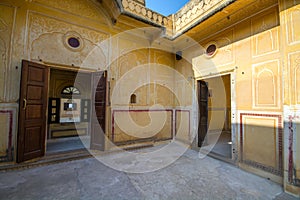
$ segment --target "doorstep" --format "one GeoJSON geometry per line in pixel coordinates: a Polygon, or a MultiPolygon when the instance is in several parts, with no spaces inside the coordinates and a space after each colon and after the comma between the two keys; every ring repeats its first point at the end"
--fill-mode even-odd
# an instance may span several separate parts
{"type": "Polygon", "coordinates": [[[122,145],[118,146],[114,148],[111,148],[105,151],[92,150],[82,149],[68,151],[51,153],[44,156],[40,158],[34,159],[20,163],[12,163],[14,162],[0,164],[0,172],[2,171],[6,171],[24,169],[42,166],[53,164],[70,161],[93,157],[94,156],[99,156],[114,153],[118,153],[122,151],[135,151],[141,149],[163,145],[170,143],[170,142],[171,141],[168,140],[164,141],[148,142],[144,142],[122,145]]]}
{"type": "Polygon", "coordinates": [[[0,171],[8,171],[13,170],[26,169],[36,167],[53,164],[63,162],[81,159],[92,157],[88,150],[84,149],[79,149],[81,150],[76,150],[61,152],[56,153],[48,154],[40,158],[34,159],[20,163],[11,163],[13,162],[2,164],[4,165],[0,165],[0,171]]]}

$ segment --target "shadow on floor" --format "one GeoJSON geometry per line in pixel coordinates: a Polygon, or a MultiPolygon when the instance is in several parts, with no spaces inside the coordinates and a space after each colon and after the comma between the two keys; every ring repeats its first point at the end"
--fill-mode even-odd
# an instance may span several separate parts
{"type": "Polygon", "coordinates": [[[220,156],[226,159],[232,159],[232,146],[231,131],[222,131],[221,135],[220,133],[216,131],[212,132],[214,131],[207,133],[206,145],[202,147],[205,149],[203,150],[207,149],[209,152],[209,149],[211,149],[210,153],[217,154],[215,155],[220,156]]]}
{"type": "Polygon", "coordinates": [[[77,150],[82,149],[89,148],[89,145],[90,137],[84,136],[86,137],[75,137],[61,138],[48,140],[47,143],[46,154],[50,154],[63,152],[77,150]]]}

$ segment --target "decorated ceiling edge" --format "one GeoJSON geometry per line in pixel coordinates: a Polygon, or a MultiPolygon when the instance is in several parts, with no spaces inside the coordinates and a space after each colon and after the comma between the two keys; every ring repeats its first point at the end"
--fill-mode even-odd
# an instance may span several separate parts
{"type": "Polygon", "coordinates": [[[192,0],[185,6],[189,6],[188,10],[187,8],[179,10],[176,14],[171,15],[167,17],[156,12],[132,0],[97,0],[104,6],[112,20],[115,24],[120,14],[125,15],[133,18],[147,24],[160,28],[164,31],[164,37],[171,40],[174,40],[178,37],[197,25],[206,20],[237,0],[192,0]],[[200,10],[206,9],[203,13],[199,14],[197,13],[189,18],[185,17],[187,13],[188,15],[191,11],[196,2],[199,8],[199,2],[202,3],[200,10]],[[181,17],[186,18],[182,21],[181,17]]]}
{"type": "MultiPolygon", "coordinates": [[[[208,12],[203,15],[197,17],[197,19],[191,22],[185,24],[182,29],[176,30],[174,31],[174,35],[172,37],[173,40],[180,36],[181,35],[185,33],[189,30],[193,28],[203,22],[217,13],[221,11],[228,6],[236,1],[237,0],[227,0],[222,2],[217,6],[216,7],[209,10],[208,11],[208,12]]],[[[177,28],[176,24],[174,22],[175,29],[177,28]]]]}

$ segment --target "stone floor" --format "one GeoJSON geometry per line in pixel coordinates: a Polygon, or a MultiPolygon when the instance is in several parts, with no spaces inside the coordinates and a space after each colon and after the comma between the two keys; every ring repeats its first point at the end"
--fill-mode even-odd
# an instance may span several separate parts
{"type": "MultiPolygon", "coordinates": [[[[199,160],[198,153],[192,150],[188,150],[187,152],[172,164],[162,169],[148,173],[137,174],[121,172],[110,168],[100,162],[94,158],[89,158],[55,164],[29,169],[0,172],[0,199],[97,199],[187,199],[260,199],[264,200],[271,199],[284,199],[288,196],[282,194],[282,187],[276,183],[241,170],[232,165],[207,157],[199,160]]],[[[113,160],[117,154],[120,158],[123,153],[114,153],[105,156],[110,156],[113,160]]]]}
{"type": "Polygon", "coordinates": [[[221,131],[223,132],[219,135],[218,131],[217,134],[213,132],[209,132],[208,135],[207,146],[203,146],[204,149],[211,149],[211,152],[223,157],[224,158],[232,159],[232,149],[231,132],[227,131],[221,131]],[[217,142],[215,143],[212,139],[212,142],[210,138],[216,139],[217,142]]]}
{"type": "Polygon", "coordinates": [[[82,136],[80,137],[72,137],[62,138],[52,139],[47,141],[46,150],[46,154],[49,154],[61,152],[73,150],[84,149],[88,143],[89,146],[90,139],[91,138],[86,136],[82,136]],[[83,144],[84,143],[86,144],[83,144]]]}

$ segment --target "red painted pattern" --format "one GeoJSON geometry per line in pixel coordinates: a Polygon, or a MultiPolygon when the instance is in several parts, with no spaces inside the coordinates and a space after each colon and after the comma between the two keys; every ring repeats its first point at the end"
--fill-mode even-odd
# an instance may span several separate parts
{"type": "Polygon", "coordinates": [[[113,110],[112,115],[112,142],[114,142],[115,132],[115,113],[120,112],[171,112],[171,137],[172,139],[173,127],[173,110],[171,109],[160,109],[154,110],[144,109],[140,109],[138,110],[113,110]]]}
{"type": "Polygon", "coordinates": [[[291,184],[293,180],[293,121],[294,117],[290,116],[289,117],[289,145],[288,149],[289,151],[288,160],[289,158],[288,163],[288,180],[291,184]]]}
{"type": "Polygon", "coordinates": [[[11,110],[0,110],[0,113],[7,114],[9,114],[9,133],[8,138],[9,136],[8,141],[8,148],[7,157],[8,161],[11,161],[12,159],[12,137],[13,121],[13,111],[11,110]]]}
{"type": "Polygon", "coordinates": [[[186,110],[176,109],[175,114],[175,136],[177,133],[177,127],[176,129],[177,125],[177,119],[176,121],[177,117],[177,113],[180,112],[187,112],[189,117],[188,118],[189,123],[188,132],[190,135],[190,128],[191,130],[190,125],[190,110],[186,110]]]}
{"type": "Polygon", "coordinates": [[[290,115],[289,118],[288,126],[289,130],[289,136],[288,141],[289,139],[288,153],[288,181],[293,184],[294,182],[293,175],[294,177],[294,170],[293,149],[293,139],[294,133],[293,124],[293,120],[298,119],[300,118],[299,116],[294,117],[290,115]]]}
{"type": "Polygon", "coordinates": [[[283,150],[282,147],[283,147],[282,143],[283,139],[282,138],[283,132],[282,121],[282,117],[281,115],[269,114],[265,114],[247,113],[241,113],[240,116],[240,144],[241,148],[240,149],[241,155],[241,159],[242,163],[244,161],[243,158],[243,116],[250,116],[267,117],[278,118],[278,151],[279,155],[278,164],[278,169],[271,169],[271,167],[269,167],[263,166],[261,163],[261,167],[265,169],[266,168],[270,168],[269,171],[277,171],[279,175],[283,176],[282,175],[283,171],[283,159],[282,154],[283,150]]]}

